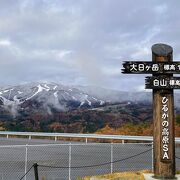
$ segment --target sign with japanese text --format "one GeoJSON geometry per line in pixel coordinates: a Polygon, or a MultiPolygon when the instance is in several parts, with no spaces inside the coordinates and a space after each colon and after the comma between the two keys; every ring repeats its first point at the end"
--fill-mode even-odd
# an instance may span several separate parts
{"type": "Polygon", "coordinates": [[[170,160],[169,149],[170,137],[169,139],[170,132],[170,128],[169,130],[170,125],[169,116],[169,98],[167,94],[165,95],[166,94],[162,95],[161,100],[161,161],[165,161],[170,160]]]}
{"type": "Polygon", "coordinates": [[[174,126],[174,94],[173,89],[180,89],[180,77],[173,77],[173,74],[180,74],[180,62],[173,62],[173,48],[168,45],[159,43],[161,44],[154,44],[151,49],[152,49],[152,62],[144,61],[127,61],[123,62],[122,67],[123,65],[122,72],[124,74],[152,74],[152,76],[146,77],[145,82],[145,89],[153,89],[153,155],[154,173],[154,177],[166,179],[174,179],[176,170],[175,163],[175,136],[174,131],[175,133],[174,126]]]}
{"type": "Polygon", "coordinates": [[[127,74],[171,74],[175,73],[176,74],[180,74],[180,62],[164,63],[159,63],[149,62],[143,61],[145,62],[136,61],[126,62],[126,60],[123,64],[123,66],[122,73],[127,74]]]}
{"type": "Polygon", "coordinates": [[[159,76],[153,76],[151,77],[146,77],[145,82],[145,88],[148,89],[180,89],[180,77],[175,77],[159,76]]]}

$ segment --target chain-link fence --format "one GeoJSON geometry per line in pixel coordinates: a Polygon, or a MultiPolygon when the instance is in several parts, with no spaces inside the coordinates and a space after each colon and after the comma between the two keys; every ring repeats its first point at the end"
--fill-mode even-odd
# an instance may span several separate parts
{"type": "MultiPolygon", "coordinates": [[[[152,157],[152,144],[138,143],[128,143],[124,144],[114,143],[89,143],[85,144],[81,143],[75,143],[73,144],[56,144],[26,145],[22,145],[0,146],[0,180],[34,180],[34,171],[33,164],[36,163],[38,164],[38,168],[39,180],[73,180],[79,177],[109,173],[115,172],[126,171],[135,171],[145,169],[152,170],[153,166],[152,157]]],[[[180,159],[177,158],[180,157],[180,148],[178,145],[176,148],[176,166],[180,171],[180,159]]]]}

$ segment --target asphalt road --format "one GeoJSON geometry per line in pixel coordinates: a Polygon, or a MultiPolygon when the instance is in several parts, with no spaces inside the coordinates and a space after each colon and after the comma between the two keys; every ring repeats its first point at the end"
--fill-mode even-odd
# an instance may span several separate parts
{"type": "MultiPolygon", "coordinates": [[[[13,139],[0,138],[0,180],[17,180],[21,178],[24,174],[25,170],[25,160],[27,157],[27,171],[36,161],[39,165],[48,166],[52,167],[44,167],[38,166],[39,178],[41,180],[67,180],[70,174],[72,180],[77,179],[77,177],[81,177],[89,175],[94,175],[108,173],[110,173],[113,168],[113,172],[120,171],[131,171],[145,169],[152,169],[152,150],[135,157],[131,157],[141,153],[152,148],[150,144],[113,144],[113,145],[104,143],[102,144],[81,143],[73,142],[69,145],[70,142],[55,141],[47,140],[34,140],[11,138],[13,139]],[[16,145],[25,145],[29,143],[29,146],[13,146],[16,145]],[[110,161],[119,161],[112,164],[111,165],[110,161]],[[93,165],[105,164],[100,166],[95,166],[93,165]],[[71,168],[69,169],[69,165],[71,168]]],[[[34,180],[34,172],[32,168],[31,171],[26,175],[26,180],[34,180]]],[[[176,148],[176,156],[180,157],[180,148],[176,148]]],[[[177,166],[180,170],[180,160],[177,159],[177,166]]]]}

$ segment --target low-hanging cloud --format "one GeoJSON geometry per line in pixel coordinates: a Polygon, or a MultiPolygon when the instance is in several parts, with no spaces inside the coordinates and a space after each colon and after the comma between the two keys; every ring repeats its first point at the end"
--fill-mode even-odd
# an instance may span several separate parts
{"type": "Polygon", "coordinates": [[[76,65],[81,74],[86,78],[88,84],[99,86],[103,86],[107,85],[108,81],[106,74],[103,73],[101,65],[98,60],[98,59],[88,52],[83,51],[79,53],[78,52],[76,59],[76,65]]]}

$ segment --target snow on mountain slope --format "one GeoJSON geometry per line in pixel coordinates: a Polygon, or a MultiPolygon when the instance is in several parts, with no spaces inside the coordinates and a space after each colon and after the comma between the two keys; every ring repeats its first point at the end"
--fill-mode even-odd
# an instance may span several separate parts
{"type": "MultiPolygon", "coordinates": [[[[67,111],[69,110],[85,108],[93,108],[101,106],[107,104],[111,103],[132,102],[151,102],[152,98],[152,94],[145,92],[125,92],[113,90],[90,86],[67,86],[54,83],[31,83],[17,86],[0,88],[0,110],[10,111],[12,115],[15,116],[20,112],[22,113],[30,112],[32,113],[41,111],[42,112],[47,112],[50,114],[53,112],[67,111]]],[[[180,106],[180,98],[179,93],[175,93],[175,106],[179,108],[180,106]]]]}
{"type": "Polygon", "coordinates": [[[66,86],[53,83],[32,83],[30,84],[29,84],[17,86],[5,88],[1,88],[0,91],[0,101],[1,107],[5,107],[6,109],[10,109],[11,112],[13,108],[13,113],[15,113],[15,110],[21,109],[36,108],[47,110],[54,109],[62,111],[65,111],[70,109],[88,107],[86,108],[96,107],[104,104],[105,102],[104,100],[96,98],[84,92],[84,91],[74,87],[66,86]]]}

